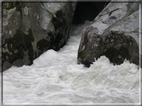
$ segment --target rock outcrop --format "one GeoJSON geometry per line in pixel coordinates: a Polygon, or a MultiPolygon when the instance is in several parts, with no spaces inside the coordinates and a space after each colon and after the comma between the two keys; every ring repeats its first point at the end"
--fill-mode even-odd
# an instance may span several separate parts
{"type": "Polygon", "coordinates": [[[69,2],[63,3],[41,3],[43,2],[35,3],[26,3],[14,2],[9,3],[3,2],[3,7],[2,11],[3,17],[2,22],[3,20],[2,45],[2,64],[3,70],[5,70],[12,66],[12,65],[19,66],[32,64],[33,60],[39,56],[45,51],[49,49],[59,50],[67,41],[68,37],[69,37],[68,34],[72,21],[75,8],[75,3],[67,3],[69,2]]]}
{"type": "Polygon", "coordinates": [[[135,64],[139,65],[139,15],[138,11],[139,3],[109,3],[105,9],[95,18],[92,24],[85,29],[83,31],[81,40],[78,52],[78,63],[82,63],[86,66],[89,67],[91,63],[92,63],[101,56],[104,55],[109,58],[110,61],[115,64],[121,64],[126,59],[135,64]]]}

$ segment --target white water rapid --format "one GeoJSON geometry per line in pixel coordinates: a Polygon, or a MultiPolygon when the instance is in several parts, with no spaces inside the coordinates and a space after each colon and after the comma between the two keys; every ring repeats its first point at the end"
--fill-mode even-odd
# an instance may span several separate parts
{"type": "Polygon", "coordinates": [[[70,33],[70,38],[66,46],[64,46],[61,50],[57,52],[53,50],[49,50],[42,54],[39,58],[35,59],[33,65],[29,66],[17,67],[13,66],[13,67],[3,72],[3,103],[6,104],[24,105],[25,104],[41,105],[58,104],[93,104],[91,105],[100,104],[105,104],[110,103],[114,104],[125,103],[136,104],[140,102],[139,95],[140,97],[140,74],[139,76],[140,70],[137,66],[127,61],[120,65],[114,65],[110,63],[108,59],[104,56],[100,57],[97,61],[92,64],[90,68],[86,68],[81,64],[77,64],[77,52],[79,44],[81,37],[81,33],[82,29],[91,23],[87,21],[84,24],[76,26],[72,26],[70,33]]]}

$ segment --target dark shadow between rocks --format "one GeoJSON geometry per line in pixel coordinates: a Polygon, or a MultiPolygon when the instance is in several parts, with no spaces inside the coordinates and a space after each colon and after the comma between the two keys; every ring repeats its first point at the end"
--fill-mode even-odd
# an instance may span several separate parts
{"type": "Polygon", "coordinates": [[[78,2],[77,5],[73,19],[73,24],[80,24],[86,21],[86,20],[93,21],[96,16],[100,13],[109,2],[78,2]]]}

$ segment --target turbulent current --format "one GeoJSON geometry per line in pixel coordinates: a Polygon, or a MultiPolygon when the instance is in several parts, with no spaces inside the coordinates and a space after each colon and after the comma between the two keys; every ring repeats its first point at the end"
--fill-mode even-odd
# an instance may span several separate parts
{"type": "Polygon", "coordinates": [[[77,26],[72,26],[70,33],[70,37],[68,41],[67,45],[60,49],[58,52],[53,50],[49,50],[44,53],[38,58],[34,60],[33,65],[29,66],[17,67],[13,66],[13,67],[3,72],[3,103],[6,104],[40,104],[42,105],[55,104],[101,104],[106,103],[104,104],[110,103],[114,104],[124,103],[135,104],[140,103],[140,69],[135,65],[126,60],[123,64],[119,65],[114,65],[110,63],[109,59],[104,56],[101,57],[97,60],[88,68],[85,67],[81,64],[77,64],[77,52],[79,45],[81,37],[81,33],[82,29],[91,23],[87,21],[85,23],[77,26]]]}

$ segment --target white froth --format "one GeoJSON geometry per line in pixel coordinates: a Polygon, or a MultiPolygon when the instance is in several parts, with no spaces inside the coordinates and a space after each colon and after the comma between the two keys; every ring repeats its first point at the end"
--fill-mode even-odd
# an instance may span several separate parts
{"type": "Polygon", "coordinates": [[[4,104],[61,104],[65,104],[72,103],[70,104],[85,103],[89,103],[93,104],[98,103],[139,103],[139,71],[137,65],[131,64],[127,61],[120,65],[115,65],[111,64],[109,60],[104,56],[100,57],[97,61],[92,64],[90,68],[86,68],[82,65],[77,64],[77,52],[79,44],[81,37],[81,30],[91,22],[86,22],[85,24],[77,26],[73,26],[71,32],[70,31],[71,36],[66,46],[64,46],[61,50],[57,52],[53,50],[49,50],[41,55],[39,58],[35,59],[33,65],[29,66],[25,66],[18,68],[13,66],[13,67],[7,70],[3,74],[3,99],[4,104]]]}

